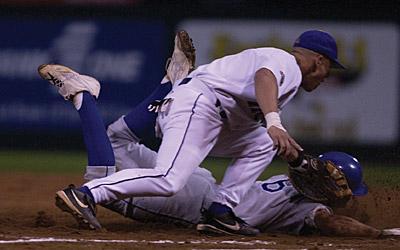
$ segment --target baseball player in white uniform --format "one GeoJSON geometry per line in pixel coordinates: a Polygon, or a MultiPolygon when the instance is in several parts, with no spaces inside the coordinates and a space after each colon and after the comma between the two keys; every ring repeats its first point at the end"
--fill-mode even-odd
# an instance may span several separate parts
{"type": "MultiPolygon", "coordinates": [[[[293,160],[301,148],[290,136],[280,122],[279,113],[286,103],[291,100],[300,87],[308,91],[315,89],[328,75],[331,67],[344,67],[338,62],[336,43],[332,36],[322,31],[312,30],[304,32],[296,41],[291,54],[280,49],[270,48],[249,49],[235,55],[227,56],[202,66],[190,73],[188,78],[175,81],[172,90],[158,106],[157,131],[163,138],[156,160],[156,167],[128,168],[102,178],[94,179],[84,184],[81,188],[69,187],[56,193],[58,206],[74,215],[79,222],[93,228],[102,228],[95,216],[94,209],[95,204],[103,204],[128,197],[147,196],[172,196],[184,187],[191,175],[207,155],[229,157],[233,159],[225,174],[222,182],[208,210],[208,220],[201,224],[229,233],[247,235],[256,235],[259,231],[235,215],[233,208],[237,206],[263,170],[272,160],[276,153],[288,160],[293,160]],[[260,118],[266,123],[264,128],[260,118]]],[[[52,65],[42,65],[39,69],[40,75],[59,88],[59,92],[67,99],[72,100],[82,118],[91,116],[94,97],[98,96],[100,88],[99,83],[93,78],[81,75],[67,68],[62,68],[52,65]]],[[[110,160],[106,166],[96,165],[101,169],[113,168],[114,161],[110,160]]],[[[92,130],[83,126],[84,136],[92,130]]]]}
{"type": "MultiPolygon", "coordinates": [[[[377,237],[388,233],[369,226],[349,217],[334,214],[332,209],[328,206],[311,200],[298,193],[286,175],[277,175],[263,181],[258,181],[253,184],[244,198],[233,210],[236,215],[263,232],[274,232],[301,235],[313,233],[318,233],[330,236],[377,237]]],[[[204,209],[208,207],[215,198],[218,188],[217,184],[209,171],[203,168],[196,168],[186,185],[172,197],[133,197],[117,201],[113,201],[103,206],[133,220],[144,222],[166,223],[188,227],[198,224],[206,215],[204,209]]],[[[344,161],[343,168],[352,168],[351,175],[346,177],[362,176],[362,170],[361,165],[355,165],[351,162],[344,161]]],[[[139,155],[138,164],[143,160],[150,164],[155,163],[155,159],[149,160],[156,155],[149,152],[139,155]]],[[[358,195],[357,191],[363,188],[360,182],[351,189],[358,195]]],[[[131,149],[135,147],[142,147],[137,143],[131,143],[131,149]]],[[[350,183],[357,180],[348,179],[350,183]]],[[[217,234],[222,232],[212,231],[217,234]]],[[[362,191],[362,195],[367,193],[362,191]]]]}
{"type": "MultiPolygon", "coordinates": [[[[254,182],[243,199],[233,210],[237,216],[262,232],[276,232],[294,234],[320,233],[331,236],[349,236],[378,237],[384,232],[345,216],[335,215],[329,206],[311,200],[303,196],[294,188],[286,175],[277,175],[266,180],[254,182]]],[[[171,197],[132,197],[108,203],[103,206],[124,216],[138,221],[147,222],[168,223],[185,226],[202,225],[204,220],[208,215],[206,208],[215,200],[219,187],[210,172],[204,168],[198,167],[189,178],[187,184],[179,191],[171,197]]],[[[157,153],[142,145],[142,140],[136,137],[134,132],[128,128],[124,120],[120,118],[108,127],[108,135],[115,153],[117,170],[145,166],[152,168],[156,167],[157,153]]],[[[333,161],[345,174],[354,196],[361,196],[367,194],[368,190],[362,179],[362,167],[352,156],[339,152],[331,152],[320,155],[321,159],[333,161]]],[[[200,228],[200,232],[219,234],[229,234],[229,232],[216,230],[206,230],[200,228]]]]}

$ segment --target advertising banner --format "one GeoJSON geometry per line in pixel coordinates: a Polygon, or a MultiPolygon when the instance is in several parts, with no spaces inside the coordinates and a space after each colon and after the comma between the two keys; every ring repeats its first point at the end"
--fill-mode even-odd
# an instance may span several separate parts
{"type": "Polygon", "coordinates": [[[66,20],[58,21],[42,19],[23,20],[9,19],[0,19],[0,28],[3,34],[0,44],[0,128],[4,130],[48,130],[65,129],[76,130],[80,128],[79,117],[70,103],[64,101],[53,86],[40,78],[37,72],[38,66],[44,63],[56,63],[66,65],[83,74],[93,76],[100,81],[102,87],[98,104],[106,122],[119,117],[149,94],[158,84],[164,73],[164,59],[166,55],[166,29],[163,23],[153,22],[106,20],[66,20]]]}
{"type": "Polygon", "coordinates": [[[292,102],[283,110],[282,115],[285,126],[294,138],[311,143],[349,143],[392,144],[397,142],[399,134],[399,97],[399,33],[397,25],[388,23],[356,23],[281,21],[192,20],[188,20],[181,23],[179,28],[186,29],[193,38],[196,48],[198,63],[205,64],[216,58],[235,53],[247,48],[262,47],[277,47],[290,51],[292,45],[296,38],[304,31],[311,29],[319,29],[331,33],[337,40],[339,52],[339,58],[348,68],[344,71],[333,71],[330,76],[318,89],[311,93],[300,91],[292,102]]]}

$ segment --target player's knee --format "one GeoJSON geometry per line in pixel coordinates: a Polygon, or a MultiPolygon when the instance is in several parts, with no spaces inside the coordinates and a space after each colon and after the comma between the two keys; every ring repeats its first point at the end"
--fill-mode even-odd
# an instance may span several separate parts
{"type": "Polygon", "coordinates": [[[118,144],[119,141],[118,130],[117,126],[115,124],[115,122],[111,124],[107,127],[107,135],[112,145],[113,144],[118,144]]]}
{"type": "Polygon", "coordinates": [[[171,179],[173,178],[164,177],[164,191],[165,191],[164,195],[167,196],[172,196],[174,195],[183,188],[184,184],[181,180],[171,179]]]}
{"type": "Polygon", "coordinates": [[[128,128],[122,116],[118,119],[107,127],[107,134],[111,143],[114,147],[123,146],[131,142],[139,142],[139,138],[128,128]]]}
{"type": "Polygon", "coordinates": [[[170,186],[166,189],[165,190],[165,196],[169,196],[167,197],[175,195],[181,188],[176,185],[172,185],[170,186]]]}

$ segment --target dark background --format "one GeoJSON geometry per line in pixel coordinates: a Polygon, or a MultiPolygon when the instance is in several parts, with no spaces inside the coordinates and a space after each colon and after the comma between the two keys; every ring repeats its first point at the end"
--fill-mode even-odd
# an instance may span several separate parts
{"type": "MultiPolygon", "coordinates": [[[[167,30],[168,51],[172,50],[174,33],[177,24],[184,19],[190,18],[223,19],[227,18],[232,19],[286,20],[351,21],[367,21],[400,23],[400,1],[293,1],[285,0],[277,1],[211,0],[177,1],[122,0],[112,1],[66,1],[0,1],[0,17],[7,17],[27,18],[44,17],[48,18],[49,22],[70,17],[93,19],[100,17],[108,19],[125,20],[161,21],[165,23],[167,30]]],[[[65,132],[54,132],[38,131],[34,133],[21,131],[4,131],[0,133],[0,148],[9,150],[22,149],[70,150],[84,150],[80,133],[65,132]]],[[[361,158],[372,161],[398,162],[400,150],[399,137],[395,145],[355,145],[338,143],[334,145],[319,145],[315,142],[311,145],[303,145],[306,150],[312,153],[321,152],[329,150],[337,150],[349,152],[356,152],[361,158]]],[[[170,55],[166,54],[160,59],[163,61],[170,55]]]]}

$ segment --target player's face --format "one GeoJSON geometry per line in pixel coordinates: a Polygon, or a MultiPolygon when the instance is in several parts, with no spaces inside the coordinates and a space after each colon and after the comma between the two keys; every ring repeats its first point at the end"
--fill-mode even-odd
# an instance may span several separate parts
{"type": "Polygon", "coordinates": [[[303,75],[302,83],[301,85],[303,89],[309,92],[313,91],[315,89],[329,76],[330,66],[330,60],[325,57],[321,55],[317,54],[311,61],[309,68],[309,70],[304,74],[303,75]]]}

